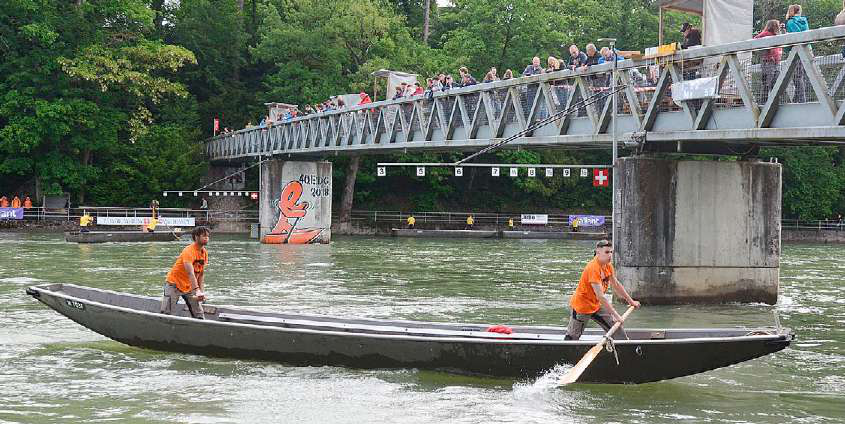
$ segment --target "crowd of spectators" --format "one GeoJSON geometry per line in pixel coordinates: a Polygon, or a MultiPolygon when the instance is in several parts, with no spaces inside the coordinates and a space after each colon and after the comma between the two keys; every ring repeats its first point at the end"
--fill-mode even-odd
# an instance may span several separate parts
{"type": "Polygon", "coordinates": [[[27,195],[24,196],[23,201],[16,193],[10,200],[6,195],[0,196],[0,208],[23,208],[28,209],[33,207],[31,198],[27,195]]]}
{"type": "MultiPolygon", "coordinates": [[[[520,76],[525,77],[566,70],[575,71],[586,71],[592,66],[625,60],[619,51],[606,46],[599,48],[593,43],[587,43],[582,51],[577,44],[560,46],[568,51],[568,58],[549,56],[544,68],[540,56],[533,57],[520,76]]],[[[419,96],[425,96],[430,100],[437,92],[447,92],[451,89],[479,84],[466,66],[459,68],[457,80],[450,73],[440,73],[425,80],[424,86],[419,82],[409,83],[401,82],[388,97],[393,100],[419,96]]],[[[296,107],[288,109],[274,117],[266,116],[259,122],[258,127],[263,127],[277,123],[289,121],[297,117],[342,110],[348,106],[340,95],[315,104],[306,104],[301,111],[296,107]]],[[[806,17],[802,16],[801,5],[790,5],[784,23],[774,19],[767,21],[762,31],[753,37],[758,38],[771,36],[786,32],[797,32],[809,30],[809,26],[806,17]]],[[[763,90],[763,103],[778,77],[782,53],[782,48],[773,48],[763,52],[761,59],[763,90]]],[[[701,31],[685,22],[680,31],[683,35],[682,48],[686,49],[701,45],[701,31]]],[[[631,68],[629,72],[632,79],[637,86],[655,86],[657,82],[657,73],[650,70],[645,76],[636,68],[631,68]]],[[[805,73],[799,69],[793,75],[794,92],[795,102],[801,102],[806,100],[805,73]]],[[[506,69],[500,78],[497,68],[492,67],[485,74],[480,83],[484,84],[513,79],[515,75],[511,69],[506,69]]],[[[594,87],[607,87],[610,83],[610,74],[605,75],[590,75],[586,80],[594,87]]],[[[361,92],[358,100],[352,107],[373,102],[367,93],[361,92]]],[[[685,79],[696,78],[699,71],[693,70],[684,74],[685,79]]],[[[842,18],[837,17],[837,21],[845,22],[845,4],[843,6],[842,18]]],[[[231,132],[230,128],[224,128],[222,134],[231,132]]],[[[253,127],[251,123],[246,128],[253,127]]]]}

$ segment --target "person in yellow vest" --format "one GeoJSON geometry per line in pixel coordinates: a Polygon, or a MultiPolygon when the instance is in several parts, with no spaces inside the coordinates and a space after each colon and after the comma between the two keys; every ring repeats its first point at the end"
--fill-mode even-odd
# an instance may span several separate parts
{"type": "Polygon", "coordinates": [[[472,215],[469,215],[466,220],[466,229],[471,230],[473,227],[474,223],[474,219],[472,215]]]}
{"type": "Polygon", "coordinates": [[[16,195],[12,200],[11,205],[12,208],[21,208],[21,202],[20,198],[16,195]]]}
{"type": "Polygon", "coordinates": [[[29,209],[33,207],[32,201],[30,197],[28,196],[26,196],[23,202],[23,206],[25,209],[29,209]]]}
{"type": "Polygon", "coordinates": [[[154,232],[158,222],[158,218],[152,217],[146,226],[146,231],[150,232],[154,232]]]}
{"type": "Polygon", "coordinates": [[[93,220],[93,216],[92,218],[86,211],[80,218],[79,224],[80,228],[80,232],[86,232],[90,231],[88,227],[92,224],[93,220]]]}
{"type": "Polygon", "coordinates": [[[578,232],[579,230],[579,218],[578,220],[577,218],[572,221],[571,231],[574,232],[578,232]]]}
{"type": "Polygon", "coordinates": [[[409,229],[413,229],[415,225],[415,219],[413,216],[409,216],[407,219],[407,225],[409,229]]]}
{"type": "Polygon", "coordinates": [[[514,228],[514,222],[513,218],[509,218],[508,220],[508,224],[509,230],[513,230],[514,228]]]}

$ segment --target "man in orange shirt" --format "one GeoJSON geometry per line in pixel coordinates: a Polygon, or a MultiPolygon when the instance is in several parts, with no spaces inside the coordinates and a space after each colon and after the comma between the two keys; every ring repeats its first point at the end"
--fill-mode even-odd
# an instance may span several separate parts
{"type": "Polygon", "coordinates": [[[9,206],[9,202],[7,197],[6,196],[2,196],[1,198],[0,196],[0,207],[4,208],[8,208],[9,206]]]}
{"type": "Polygon", "coordinates": [[[205,300],[204,287],[204,269],[208,262],[208,253],[206,247],[210,237],[210,232],[206,227],[198,226],[192,232],[193,243],[184,248],[167,275],[161,305],[161,314],[176,314],[179,297],[184,300],[192,317],[204,320],[204,312],[200,303],[205,300]]]}
{"type": "Polygon", "coordinates": [[[26,196],[23,202],[23,206],[25,209],[29,209],[33,207],[33,205],[30,197],[28,196],[26,196]]]}
{"type": "MultiPolygon", "coordinates": [[[[632,299],[621,284],[616,278],[612,263],[612,243],[606,240],[597,241],[594,258],[585,266],[575,292],[571,298],[570,303],[572,310],[565,340],[578,340],[581,336],[587,322],[591,319],[597,322],[607,333],[615,322],[622,321],[621,317],[612,305],[609,296],[604,294],[611,284],[615,292],[626,300],[629,305],[639,308],[641,303],[632,299]]],[[[621,335],[628,338],[621,325],[617,332],[621,331],[621,335]]]]}

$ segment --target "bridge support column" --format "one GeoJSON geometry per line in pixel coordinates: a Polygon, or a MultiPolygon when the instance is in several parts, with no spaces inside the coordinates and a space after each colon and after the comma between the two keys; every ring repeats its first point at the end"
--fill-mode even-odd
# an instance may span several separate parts
{"type": "Polygon", "coordinates": [[[778,291],[780,243],[781,191],[781,165],[775,163],[749,162],[683,161],[637,158],[620,158],[618,177],[615,186],[618,209],[614,217],[618,239],[615,243],[615,262],[620,279],[635,299],[651,304],[750,302],[776,303],[778,291]]]}
{"type": "Polygon", "coordinates": [[[303,162],[272,160],[261,164],[259,220],[260,224],[260,239],[262,243],[273,244],[292,244],[329,243],[331,238],[332,168],[331,162],[303,162]]]}

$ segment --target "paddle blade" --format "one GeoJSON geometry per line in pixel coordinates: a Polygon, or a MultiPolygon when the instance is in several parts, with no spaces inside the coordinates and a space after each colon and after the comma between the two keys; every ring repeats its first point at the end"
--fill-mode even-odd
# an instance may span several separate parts
{"type": "Polygon", "coordinates": [[[559,386],[564,386],[576,382],[596,357],[600,354],[604,347],[604,343],[599,343],[590,349],[575,366],[564,375],[563,375],[559,381],[559,386]]]}

